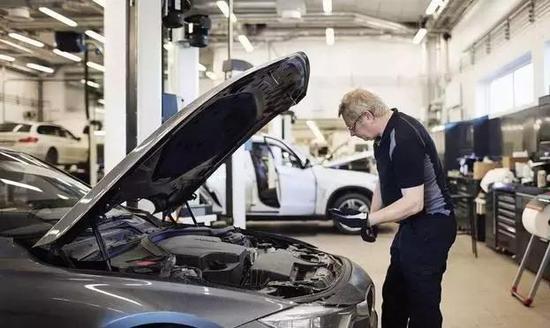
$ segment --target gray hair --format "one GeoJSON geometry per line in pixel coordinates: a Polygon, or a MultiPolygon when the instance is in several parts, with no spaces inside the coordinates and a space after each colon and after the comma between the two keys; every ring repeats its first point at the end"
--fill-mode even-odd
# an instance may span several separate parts
{"type": "Polygon", "coordinates": [[[390,109],[378,96],[371,92],[364,89],[356,89],[345,94],[342,99],[339,107],[339,111],[338,115],[343,117],[344,120],[348,126],[356,122],[363,113],[368,111],[375,117],[380,117],[385,115],[390,109]]]}

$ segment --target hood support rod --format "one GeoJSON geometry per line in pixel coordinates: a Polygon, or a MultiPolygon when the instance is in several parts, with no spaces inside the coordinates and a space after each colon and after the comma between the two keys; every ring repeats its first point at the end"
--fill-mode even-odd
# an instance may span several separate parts
{"type": "Polygon", "coordinates": [[[107,269],[111,272],[112,270],[111,262],[106,249],[104,241],[100,233],[96,220],[92,220],[91,223],[91,227],[92,229],[101,254],[106,264],[107,269]]]}

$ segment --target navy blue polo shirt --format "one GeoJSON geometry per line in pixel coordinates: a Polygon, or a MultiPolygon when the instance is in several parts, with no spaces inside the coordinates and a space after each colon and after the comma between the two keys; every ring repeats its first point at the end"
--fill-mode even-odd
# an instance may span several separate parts
{"type": "Polygon", "coordinates": [[[401,190],[424,184],[424,210],[414,216],[420,216],[428,214],[438,214],[449,215],[454,211],[446,183],[446,178],[437,154],[435,145],[428,132],[420,122],[396,109],[392,109],[393,113],[387,124],[382,135],[375,141],[374,150],[380,182],[381,197],[384,208],[403,197],[401,190]]]}

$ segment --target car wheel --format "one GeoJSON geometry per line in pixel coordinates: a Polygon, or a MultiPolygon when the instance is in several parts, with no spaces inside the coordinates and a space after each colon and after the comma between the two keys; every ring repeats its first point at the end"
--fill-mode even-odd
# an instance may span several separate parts
{"type": "Polygon", "coordinates": [[[50,148],[47,153],[45,159],[45,161],[53,165],[59,164],[58,163],[58,153],[56,149],[54,148],[50,148]]]}
{"type": "MultiPolygon", "coordinates": [[[[344,209],[346,208],[358,210],[365,213],[370,211],[370,207],[371,203],[369,197],[360,193],[353,193],[355,192],[345,194],[336,199],[331,207],[340,209],[344,209]]],[[[336,228],[341,232],[347,234],[360,234],[360,228],[351,228],[342,224],[335,220],[334,223],[336,228]]]]}

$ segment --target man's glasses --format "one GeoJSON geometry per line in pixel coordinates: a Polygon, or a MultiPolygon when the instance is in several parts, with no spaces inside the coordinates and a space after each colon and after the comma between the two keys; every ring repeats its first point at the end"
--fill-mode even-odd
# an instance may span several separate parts
{"type": "Polygon", "coordinates": [[[361,113],[357,119],[356,119],[351,127],[348,127],[349,130],[352,135],[355,135],[356,128],[358,123],[368,112],[366,111],[362,113],[361,113]]]}

